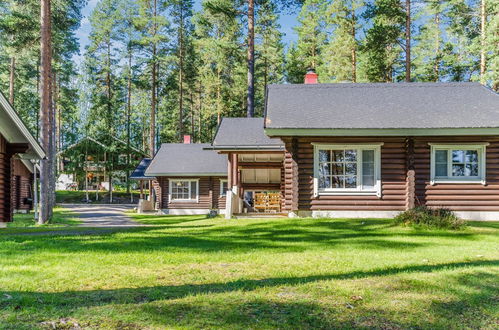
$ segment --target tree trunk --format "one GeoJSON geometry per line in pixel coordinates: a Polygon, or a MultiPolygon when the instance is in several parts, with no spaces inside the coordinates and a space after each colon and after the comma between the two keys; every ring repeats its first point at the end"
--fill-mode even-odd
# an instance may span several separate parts
{"type": "MultiPolygon", "coordinates": [[[[153,60],[152,67],[152,78],[151,76],[152,81],[151,86],[152,84],[151,91],[151,110],[150,117],[149,142],[150,156],[153,157],[155,152],[155,138],[156,116],[156,64],[153,60]]],[[[153,51],[154,57],[156,53],[156,48],[157,47],[153,46],[154,50],[153,51]]]]}
{"type": "Polygon", "coordinates": [[[482,83],[484,83],[485,79],[486,65],[486,52],[485,48],[486,32],[486,22],[487,18],[486,9],[486,0],[481,0],[480,9],[480,15],[481,21],[480,30],[481,36],[480,59],[480,78],[482,83]]]}
{"type": "Polygon", "coordinates": [[[405,47],[405,56],[406,54],[405,63],[405,81],[407,82],[411,82],[411,0],[406,0],[406,4],[405,6],[406,12],[406,16],[405,47]]]}
{"type": "Polygon", "coordinates": [[[202,90],[201,81],[199,81],[198,100],[198,125],[197,142],[202,142],[202,90]]]}
{"type": "Polygon", "coordinates": [[[254,70],[255,66],[254,59],[255,54],[254,45],[254,30],[255,26],[254,17],[254,0],[248,0],[248,52],[247,56],[248,74],[248,82],[247,105],[247,117],[254,117],[254,70]]]}
{"type": "Polygon", "coordinates": [[[437,29],[437,34],[435,40],[435,54],[436,58],[435,59],[434,70],[435,82],[439,82],[440,68],[440,16],[438,11],[435,15],[435,22],[437,29]]]}
{"type": "Polygon", "coordinates": [[[10,70],[9,89],[9,100],[10,104],[14,107],[14,96],[15,80],[16,60],[14,56],[12,56],[10,66],[10,70]]]}
{"type": "Polygon", "coordinates": [[[183,8],[182,4],[180,4],[180,21],[178,34],[179,50],[179,115],[178,119],[179,141],[182,142],[184,133],[183,102],[183,91],[184,69],[184,65],[183,60],[184,62],[183,47],[184,47],[183,40],[183,8]]]}
{"type": "MultiPolygon", "coordinates": [[[[151,82],[151,108],[150,117],[149,142],[150,156],[153,157],[155,152],[155,137],[156,115],[156,64],[156,60],[157,46],[155,41],[152,46],[152,59],[151,82]]],[[[155,36],[157,27],[156,28],[157,8],[157,0],[154,0],[153,7],[153,16],[154,22],[153,27],[153,31],[152,35],[155,36]]]]}
{"type": "Polygon", "coordinates": [[[353,43],[351,51],[351,62],[352,78],[352,82],[355,83],[357,79],[356,74],[357,76],[356,69],[357,54],[356,39],[356,17],[354,8],[352,8],[352,15],[351,13],[352,19],[352,24],[351,35],[353,43]]]}
{"type": "Polygon", "coordinates": [[[47,158],[41,161],[40,180],[40,209],[39,224],[47,223],[50,219],[51,207],[50,198],[50,181],[51,165],[50,158],[52,155],[49,151],[51,147],[51,120],[50,116],[52,112],[51,95],[51,17],[51,0],[41,0],[41,72],[40,76],[41,80],[40,97],[40,139],[42,146],[47,152],[47,158]]]}
{"type": "Polygon", "coordinates": [[[190,93],[190,100],[191,118],[191,134],[192,142],[194,142],[195,134],[195,109],[194,102],[193,89],[195,88],[191,88],[190,93]]]}
{"type": "MultiPolygon", "coordinates": [[[[128,53],[128,70],[129,68],[127,83],[127,146],[128,150],[127,161],[127,170],[126,189],[127,193],[130,193],[130,184],[129,177],[131,173],[129,168],[131,163],[131,156],[130,152],[131,148],[131,98],[132,90],[131,92],[132,86],[132,55],[131,46],[129,42],[128,48],[129,46],[128,53]]],[[[132,198],[131,198],[133,203],[133,196],[132,198]]]]}

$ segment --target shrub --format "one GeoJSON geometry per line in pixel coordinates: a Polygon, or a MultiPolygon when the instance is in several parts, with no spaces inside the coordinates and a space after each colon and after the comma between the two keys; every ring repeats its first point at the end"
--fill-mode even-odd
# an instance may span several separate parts
{"type": "Polygon", "coordinates": [[[395,217],[395,222],[400,224],[424,227],[450,229],[461,229],[466,226],[465,221],[457,217],[451,210],[444,208],[430,208],[426,206],[418,206],[414,208],[401,213],[395,217]]]}

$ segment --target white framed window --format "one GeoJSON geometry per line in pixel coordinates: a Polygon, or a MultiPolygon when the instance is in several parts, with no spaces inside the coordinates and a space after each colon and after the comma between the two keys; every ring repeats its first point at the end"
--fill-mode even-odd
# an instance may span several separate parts
{"type": "Polygon", "coordinates": [[[431,148],[430,171],[430,180],[432,185],[436,183],[477,183],[486,184],[486,147],[489,143],[473,144],[434,144],[430,143],[431,148]]]}
{"type": "Polygon", "coordinates": [[[199,190],[199,179],[169,179],[169,202],[198,202],[199,196],[198,192],[199,190]]]}
{"type": "Polygon", "coordinates": [[[220,182],[220,196],[225,196],[227,195],[228,187],[228,180],[221,179],[220,182]]]}
{"type": "Polygon", "coordinates": [[[320,144],[314,144],[314,195],[345,195],[349,194],[356,195],[374,195],[381,196],[381,147],[382,143],[374,144],[352,145],[320,144]]]}

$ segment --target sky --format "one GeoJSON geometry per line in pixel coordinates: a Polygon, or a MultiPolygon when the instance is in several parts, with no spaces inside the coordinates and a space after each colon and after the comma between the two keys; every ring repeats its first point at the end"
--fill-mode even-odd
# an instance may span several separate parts
{"type": "MultiPolygon", "coordinates": [[[[83,18],[81,22],[81,26],[76,33],[76,35],[80,42],[80,55],[75,57],[75,61],[79,64],[82,60],[82,56],[84,53],[85,47],[88,45],[89,41],[88,37],[90,32],[90,26],[89,17],[92,11],[100,0],[89,0],[87,6],[82,10],[83,18]]],[[[286,45],[298,38],[293,28],[296,24],[296,14],[286,13],[282,14],[280,19],[281,31],[284,35],[283,40],[286,45]]],[[[201,0],[195,0],[195,10],[201,10],[201,0]]]]}

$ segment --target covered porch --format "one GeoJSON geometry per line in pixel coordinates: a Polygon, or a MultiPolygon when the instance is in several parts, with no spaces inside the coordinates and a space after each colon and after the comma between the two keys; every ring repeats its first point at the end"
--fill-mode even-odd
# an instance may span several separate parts
{"type": "Polygon", "coordinates": [[[284,186],[283,164],[284,154],[282,151],[239,151],[235,152],[227,152],[228,162],[228,186],[226,210],[226,218],[230,218],[234,216],[258,214],[267,214],[282,215],[282,209],[284,186]]]}

